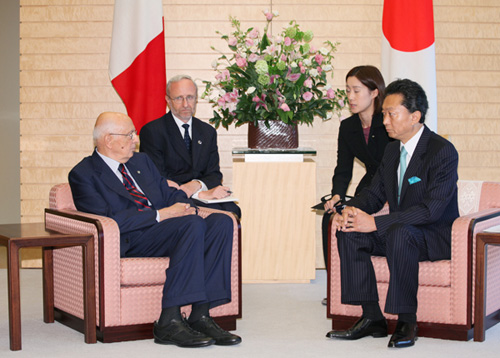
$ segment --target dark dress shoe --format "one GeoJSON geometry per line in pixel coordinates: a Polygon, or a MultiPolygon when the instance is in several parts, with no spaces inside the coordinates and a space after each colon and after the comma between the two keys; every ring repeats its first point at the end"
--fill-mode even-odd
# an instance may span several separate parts
{"type": "Polygon", "coordinates": [[[215,340],[208,336],[192,329],[185,319],[181,318],[182,319],[173,319],[165,326],[160,327],[157,322],[155,322],[153,331],[155,343],[168,345],[171,344],[181,347],[202,347],[211,345],[215,343],[215,340]]]}
{"type": "Polygon", "coordinates": [[[222,329],[210,316],[203,316],[198,320],[190,324],[191,328],[208,336],[214,339],[216,345],[233,345],[238,344],[242,341],[241,337],[240,337],[222,329]]]}
{"type": "Polygon", "coordinates": [[[331,331],[325,335],[329,338],[339,338],[349,340],[356,340],[363,337],[370,335],[377,338],[387,336],[387,323],[385,318],[378,320],[372,320],[367,318],[361,317],[352,327],[347,330],[341,331],[331,331]]]}
{"type": "Polygon", "coordinates": [[[417,323],[410,323],[398,321],[394,332],[389,342],[388,347],[400,348],[413,346],[418,338],[417,335],[418,330],[417,323]]]}

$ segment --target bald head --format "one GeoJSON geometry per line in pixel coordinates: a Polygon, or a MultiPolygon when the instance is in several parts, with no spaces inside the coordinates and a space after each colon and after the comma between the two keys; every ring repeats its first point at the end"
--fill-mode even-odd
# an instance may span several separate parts
{"type": "Polygon", "coordinates": [[[99,115],[95,124],[93,133],[94,143],[99,153],[118,161],[121,163],[125,163],[132,156],[138,142],[137,134],[135,135],[135,128],[131,118],[122,113],[114,112],[104,112],[99,115]]]}

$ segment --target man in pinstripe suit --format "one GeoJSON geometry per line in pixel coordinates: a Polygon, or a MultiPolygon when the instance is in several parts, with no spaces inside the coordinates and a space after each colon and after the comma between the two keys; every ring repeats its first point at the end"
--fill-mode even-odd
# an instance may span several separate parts
{"type": "Polygon", "coordinates": [[[353,340],[366,336],[387,337],[387,323],[379,307],[376,281],[370,255],[386,256],[390,273],[389,285],[384,312],[399,315],[396,329],[389,342],[388,347],[411,347],[417,338],[417,325],[416,320],[419,261],[449,259],[451,254],[451,227],[454,220],[459,216],[457,198],[457,179],[458,153],[452,144],[428,129],[424,124],[428,105],[425,93],[421,86],[410,80],[395,80],[386,89],[386,95],[383,106],[384,124],[390,137],[397,140],[388,144],[382,161],[370,186],[366,188],[344,208],[341,214],[336,214],[334,220],[337,230],[338,249],[341,263],[341,299],[343,304],[362,305],[363,316],[349,330],[328,332],[327,337],[353,340]],[[375,217],[369,215],[379,211],[387,201],[389,205],[389,214],[375,217]]]}

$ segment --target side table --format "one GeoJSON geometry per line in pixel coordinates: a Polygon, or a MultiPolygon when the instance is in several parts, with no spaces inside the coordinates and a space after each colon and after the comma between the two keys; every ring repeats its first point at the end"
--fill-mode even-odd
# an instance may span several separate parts
{"type": "Polygon", "coordinates": [[[475,310],[474,337],[474,341],[478,341],[481,342],[485,340],[485,325],[486,287],[487,251],[486,245],[500,245],[500,232],[484,232],[476,234],[476,267],[475,290],[475,310]]]}
{"type": "Polygon", "coordinates": [[[21,350],[22,346],[21,341],[20,285],[19,276],[19,249],[26,247],[43,247],[43,281],[44,323],[54,323],[54,298],[53,275],[53,249],[76,246],[82,246],[83,264],[85,335],[85,343],[96,343],[96,313],[94,244],[93,235],[87,234],[61,234],[45,229],[45,223],[30,223],[26,224],[6,224],[0,225],[0,245],[7,247],[8,279],[9,321],[10,345],[10,350],[21,350]]]}

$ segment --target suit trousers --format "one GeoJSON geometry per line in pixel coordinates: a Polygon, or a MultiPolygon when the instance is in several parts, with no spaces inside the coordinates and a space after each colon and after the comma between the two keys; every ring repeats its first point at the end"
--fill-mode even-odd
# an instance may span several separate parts
{"type": "Polygon", "coordinates": [[[132,241],[126,257],[170,257],[169,266],[166,271],[166,279],[163,292],[162,307],[182,306],[195,303],[209,303],[210,308],[229,302],[231,297],[231,262],[233,238],[233,223],[230,217],[224,214],[214,213],[205,218],[195,215],[191,215],[168,219],[154,225],[146,230],[132,241]]]}
{"type": "Polygon", "coordinates": [[[417,300],[419,261],[429,260],[422,230],[412,225],[400,224],[394,224],[387,231],[386,235],[380,235],[376,232],[368,233],[351,232],[347,233],[338,231],[336,235],[341,266],[341,300],[343,304],[360,305],[364,302],[379,302],[377,284],[371,256],[386,256],[390,274],[389,285],[386,299],[385,312],[394,314],[405,313],[417,313],[417,300]]]}

